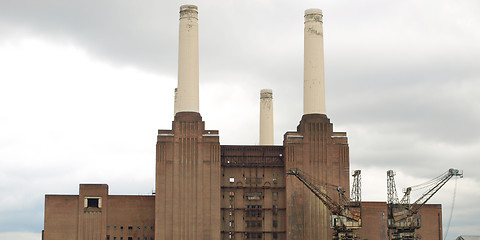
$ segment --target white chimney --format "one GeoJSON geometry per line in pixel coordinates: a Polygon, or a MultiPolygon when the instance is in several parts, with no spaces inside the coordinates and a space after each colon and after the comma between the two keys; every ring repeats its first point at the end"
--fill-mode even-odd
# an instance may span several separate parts
{"type": "Polygon", "coordinates": [[[272,89],[262,89],[260,93],[260,145],[274,145],[273,111],[273,104],[272,89]]]}
{"type": "Polygon", "coordinates": [[[312,113],[326,114],[325,98],[324,61],[323,36],[323,17],[321,9],[309,9],[305,11],[304,44],[304,114],[314,114],[312,113]]]}
{"type": "Polygon", "coordinates": [[[198,39],[198,10],[197,6],[191,5],[181,5],[180,10],[179,39],[178,85],[176,100],[175,113],[180,112],[199,112],[199,62],[198,39]]]}

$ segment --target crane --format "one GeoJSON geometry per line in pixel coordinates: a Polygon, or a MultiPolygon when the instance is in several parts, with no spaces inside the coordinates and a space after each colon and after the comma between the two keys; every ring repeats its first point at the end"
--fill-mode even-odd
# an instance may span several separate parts
{"type": "MultiPolygon", "coordinates": [[[[333,239],[336,240],[348,240],[359,239],[353,232],[353,230],[361,228],[361,219],[360,204],[352,204],[345,195],[345,191],[342,187],[333,185],[323,184],[320,186],[313,183],[318,181],[296,168],[292,168],[287,173],[287,175],[293,175],[305,185],[325,206],[332,213],[330,223],[331,228],[334,230],[333,239]],[[339,195],[340,203],[336,201],[325,192],[325,187],[335,187],[339,195]]],[[[360,172],[356,172],[359,180],[359,176],[360,172]]]]}
{"type": "Polygon", "coordinates": [[[388,226],[390,239],[393,240],[419,239],[419,236],[415,234],[415,230],[421,228],[421,216],[416,214],[427,202],[437,192],[453,177],[463,177],[463,171],[451,168],[439,176],[425,183],[409,187],[404,190],[404,195],[399,202],[396,192],[394,178],[395,173],[391,170],[387,171],[387,189],[388,197],[387,201],[388,213],[388,226]],[[426,189],[422,195],[414,202],[410,204],[410,193],[414,190],[420,190],[422,189],[426,189]]]}

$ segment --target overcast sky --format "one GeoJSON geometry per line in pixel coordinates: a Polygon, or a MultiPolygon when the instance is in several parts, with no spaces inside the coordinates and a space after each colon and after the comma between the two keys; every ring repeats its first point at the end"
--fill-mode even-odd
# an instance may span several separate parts
{"type": "MultiPolygon", "coordinates": [[[[275,143],[281,145],[285,131],[295,130],[301,118],[303,106],[303,14],[307,8],[321,8],[324,14],[324,30],[327,114],[337,131],[346,131],[349,137],[351,170],[361,168],[363,201],[386,201],[386,170],[395,169],[398,190],[432,179],[450,168],[464,169],[465,178],[457,180],[456,197],[454,201],[455,180],[451,180],[429,203],[443,203],[443,229],[449,240],[461,234],[480,234],[480,160],[480,0],[422,0],[386,1],[382,0],[348,1],[337,0],[311,1],[264,0],[250,1],[167,1],[89,0],[85,1],[41,0],[0,0],[0,239],[40,239],[43,226],[44,194],[78,194],[78,183],[108,183],[112,194],[150,194],[154,188],[155,145],[157,129],[170,129],[173,118],[173,93],[177,84],[178,12],[181,4],[194,4],[199,6],[200,83],[200,111],[208,129],[219,129],[221,144],[258,144],[259,94],[261,88],[272,88],[274,97],[275,143]],[[453,200],[453,214],[448,228],[453,200]]],[[[413,200],[420,195],[412,193],[413,200]]]]}

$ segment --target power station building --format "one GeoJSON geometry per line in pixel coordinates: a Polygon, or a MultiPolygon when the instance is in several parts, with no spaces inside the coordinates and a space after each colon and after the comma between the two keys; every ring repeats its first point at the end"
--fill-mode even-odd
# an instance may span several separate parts
{"type": "MultiPolygon", "coordinates": [[[[278,239],[287,240],[331,239],[329,211],[315,195],[293,176],[285,176],[288,169],[297,168],[323,183],[340,186],[348,192],[350,171],[348,138],[345,132],[335,132],[325,110],[325,93],[322,14],[321,10],[311,8],[305,12],[304,46],[304,110],[296,130],[284,134],[283,145],[273,145],[273,107],[271,90],[262,90],[260,96],[260,145],[220,145],[218,130],[207,130],[199,112],[198,13],[196,6],[186,5],[180,7],[178,86],[175,90],[175,114],[171,129],[158,130],[156,149],[156,178],[155,195],[138,196],[128,195],[109,195],[107,184],[80,184],[79,195],[45,195],[45,217],[43,239],[48,240],[154,240],[278,239]]],[[[357,232],[361,239],[387,239],[387,204],[383,202],[361,202],[362,229],[357,232]]],[[[419,232],[426,239],[442,239],[441,205],[430,204],[420,211],[424,223],[419,232]]]]}

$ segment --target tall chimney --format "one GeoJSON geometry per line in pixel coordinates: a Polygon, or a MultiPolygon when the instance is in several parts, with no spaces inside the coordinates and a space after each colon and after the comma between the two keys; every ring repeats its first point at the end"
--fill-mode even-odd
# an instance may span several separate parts
{"type": "Polygon", "coordinates": [[[180,10],[179,39],[178,88],[176,98],[176,112],[199,112],[199,68],[198,33],[198,10],[197,6],[191,5],[181,5],[180,10]]]}
{"type": "Polygon", "coordinates": [[[273,119],[273,112],[272,89],[262,89],[260,93],[260,145],[274,145],[273,119]]]}
{"type": "Polygon", "coordinates": [[[309,9],[305,11],[304,44],[304,114],[312,114],[316,113],[321,114],[326,114],[325,97],[324,60],[323,37],[323,15],[321,9],[309,9]]]}

